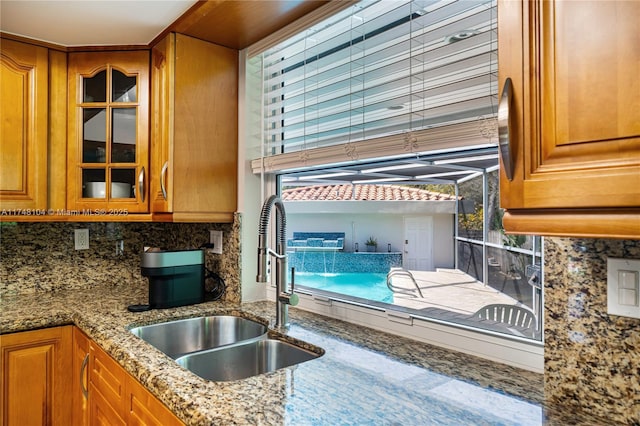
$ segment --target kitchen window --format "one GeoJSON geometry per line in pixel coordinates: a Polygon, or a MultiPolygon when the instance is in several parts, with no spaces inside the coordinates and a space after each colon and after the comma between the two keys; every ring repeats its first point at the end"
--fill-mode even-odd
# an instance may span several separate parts
{"type": "MultiPolygon", "coordinates": [[[[247,60],[247,81],[263,88],[248,94],[261,117],[261,152],[251,161],[252,170],[266,182],[277,176],[277,184],[270,188],[281,193],[295,187],[330,185],[389,185],[419,188],[449,187],[454,201],[448,250],[452,254],[449,266],[492,288],[499,277],[522,294],[528,289],[527,305],[514,297],[514,304],[534,310],[535,287],[519,281],[540,275],[540,238],[506,236],[500,231],[499,216],[494,182],[498,166],[496,125],[497,93],[497,56],[496,5],[494,1],[362,1],[339,12],[247,60]],[[470,203],[471,198],[479,194],[480,199],[470,203]]],[[[430,315],[422,309],[341,296],[300,286],[300,291],[306,294],[308,303],[321,313],[339,312],[338,316],[351,317],[343,311],[349,309],[362,313],[371,326],[386,321],[392,323],[378,327],[390,330],[431,321],[439,333],[453,322],[465,333],[474,328],[465,321],[449,320],[430,315]]],[[[507,336],[515,342],[536,342],[542,338],[539,310],[530,336],[491,331],[485,341],[507,336]]],[[[342,251],[360,253],[365,250],[363,236],[349,238],[347,228],[342,251]]],[[[393,243],[380,242],[389,253],[393,243]]],[[[404,214],[404,223],[411,222],[412,214],[404,214]]],[[[401,244],[393,244],[398,252],[406,251],[401,244]]],[[[412,271],[403,264],[400,269],[412,271]]]]}

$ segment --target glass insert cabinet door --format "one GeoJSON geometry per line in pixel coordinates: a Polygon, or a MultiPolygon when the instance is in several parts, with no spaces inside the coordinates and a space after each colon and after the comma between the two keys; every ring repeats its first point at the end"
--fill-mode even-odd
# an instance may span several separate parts
{"type": "Polygon", "coordinates": [[[69,54],[69,136],[67,204],[69,209],[78,210],[80,214],[122,214],[148,212],[149,134],[149,53],[145,51],[129,51],[125,52],[94,52],[69,54]]]}

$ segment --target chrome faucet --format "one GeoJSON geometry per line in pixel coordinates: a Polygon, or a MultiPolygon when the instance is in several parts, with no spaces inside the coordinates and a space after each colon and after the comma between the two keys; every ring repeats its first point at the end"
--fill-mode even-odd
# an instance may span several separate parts
{"type": "Polygon", "coordinates": [[[265,283],[268,282],[269,269],[270,262],[269,257],[270,255],[276,258],[276,269],[275,273],[276,291],[276,315],[275,328],[280,329],[287,329],[289,325],[288,310],[289,305],[295,306],[298,302],[298,297],[294,292],[294,271],[292,267],[292,277],[291,288],[289,292],[287,281],[286,240],[286,215],[283,203],[279,197],[272,195],[263,204],[259,222],[258,247],[258,263],[257,282],[265,283]],[[275,205],[276,211],[276,252],[268,248],[267,239],[267,232],[271,211],[275,205]]]}

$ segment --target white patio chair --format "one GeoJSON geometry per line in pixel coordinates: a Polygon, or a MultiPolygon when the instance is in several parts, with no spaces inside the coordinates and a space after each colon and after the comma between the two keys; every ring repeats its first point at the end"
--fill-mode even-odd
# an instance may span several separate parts
{"type": "Polygon", "coordinates": [[[491,304],[483,307],[476,312],[473,316],[474,318],[482,320],[488,320],[497,322],[512,326],[517,327],[522,331],[533,334],[535,333],[537,323],[535,314],[527,308],[521,306],[504,304],[491,304]]]}

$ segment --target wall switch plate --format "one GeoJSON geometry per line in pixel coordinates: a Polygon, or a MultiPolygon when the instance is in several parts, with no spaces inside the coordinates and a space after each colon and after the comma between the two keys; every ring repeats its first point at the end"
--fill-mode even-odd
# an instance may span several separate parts
{"type": "Polygon", "coordinates": [[[629,259],[607,258],[607,312],[610,314],[635,318],[640,318],[640,259],[629,259]]]}
{"type": "Polygon", "coordinates": [[[212,253],[217,254],[222,254],[223,244],[223,232],[221,231],[210,230],[210,243],[213,244],[213,248],[209,251],[212,253]]]}
{"type": "Polygon", "coordinates": [[[82,250],[89,249],[89,229],[74,229],[74,240],[75,250],[82,250]]]}

